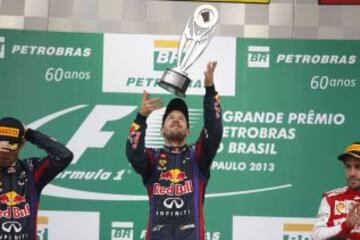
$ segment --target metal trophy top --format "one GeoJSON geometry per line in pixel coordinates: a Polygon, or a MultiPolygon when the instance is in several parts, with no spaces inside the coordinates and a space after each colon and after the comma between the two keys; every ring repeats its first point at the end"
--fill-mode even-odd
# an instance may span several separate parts
{"type": "Polygon", "coordinates": [[[184,72],[197,60],[209,44],[211,39],[214,34],[219,17],[217,9],[211,5],[200,5],[195,11],[192,17],[188,21],[186,25],[183,33],[180,40],[178,51],[177,70],[184,72]]]}
{"type": "Polygon", "coordinates": [[[215,7],[208,5],[200,5],[195,11],[192,17],[188,20],[183,33],[179,41],[179,45],[177,55],[177,66],[171,69],[166,70],[158,83],[159,86],[176,95],[181,97],[185,97],[185,93],[191,81],[186,71],[201,55],[208,45],[215,31],[216,25],[218,21],[218,12],[215,7]]]}

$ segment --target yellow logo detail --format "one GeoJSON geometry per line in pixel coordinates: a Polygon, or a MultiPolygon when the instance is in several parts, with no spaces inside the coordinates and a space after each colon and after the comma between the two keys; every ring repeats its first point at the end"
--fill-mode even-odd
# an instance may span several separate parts
{"type": "Polygon", "coordinates": [[[167,160],[165,159],[161,159],[159,160],[159,164],[162,168],[163,167],[167,164],[167,160]]]}
{"type": "Polygon", "coordinates": [[[336,208],[336,213],[334,214],[344,214],[345,212],[345,203],[341,201],[341,202],[336,203],[335,210],[336,208]]]}
{"type": "Polygon", "coordinates": [[[5,127],[0,127],[0,136],[4,136],[15,137],[15,138],[19,137],[19,129],[15,128],[5,127]]]}
{"type": "Polygon", "coordinates": [[[168,40],[155,40],[154,43],[154,47],[157,48],[177,48],[179,47],[179,43],[178,41],[168,40]]]}
{"type": "Polygon", "coordinates": [[[138,131],[140,129],[140,125],[135,123],[134,121],[131,126],[131,130],[136,131],[138,131]]]}
{"type": "Polygon", "coordinates": [[[27,202],[26,201],[25,197],[24,197],[20,195],[14,191],[12,191],[0,195],[0,203],[5,204],[10,207],[13,206],[17,205],[23,202],[27,202]]]}

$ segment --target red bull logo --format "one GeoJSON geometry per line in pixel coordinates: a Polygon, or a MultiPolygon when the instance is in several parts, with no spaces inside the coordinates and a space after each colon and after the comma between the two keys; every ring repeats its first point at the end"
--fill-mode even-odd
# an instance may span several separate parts
{"type": "Polygon", "coordinates": [[[30,206],[27,202],[24,207],[25,208],[16,207],[18,206],[10,207],[6,207],[8,208],[4,210],[0,210],[0,220],[1,218],[12,219],[18,219],[30,216],[31,212],[30,210],[30,206]]]}
{"type": "Polygon", "coordinates": [[[170,186],[166,187],[167,186],[161,186],[160,183],[157,183],[153,184],[153,194],[156,195],[160,195],[177,196],[181,196],[190,193],[194,192],[193,191],[192,181],[185,181],[185,184],[177,184],[171,183],[170,186]]]}
{"type": "Polygon", "coordinates": [[[160,180],[166,180],[171,182],[172,183],[178,183],[184,181],[186,179],[187,179],[186,173],[182,171],[179,169],[172,169],[163,173],[160,173],[160,180]]]}
{"type": "Polygon", "coordinates": [[[26,202],[26,198],[25,197],[18,194],[14,191],[12,191],[0,195],[0,204],[5,204],[10,207],[13,206],[17,205],[21,203],[26,202]]]}
{"type": "Polygon", "coordinates": [[[4,210],[0,210],[0,218],[4,218],[9,219],[14,218],[12,219],[17,219],[26,217],[30,215],[30,206],[27,202],[25,197],[20,195],[14,191],[12,191],[0,195],[0,205],[7,205],[7,208],[4,210]],[[23,207],[23,208],[17,206],[15,206],[20,204],[21,203],[26,203],[23,207]]]}

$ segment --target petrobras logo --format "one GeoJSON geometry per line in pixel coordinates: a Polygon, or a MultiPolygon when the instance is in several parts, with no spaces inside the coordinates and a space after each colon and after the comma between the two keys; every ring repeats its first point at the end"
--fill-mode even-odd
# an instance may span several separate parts
{"type": "MultiPolygon", "coordinates": [[[[357,63],[357,56],[353,54],[322,54],[296,53],[285,53],[282,52],[275,55],[277,56],[272,60],[277,64],[314,65],[353,65],[357,63]]],[[[271,62],[270,54],[271,50],[270,46],[252,45],[248,47],[247,63],[249,68],[270,68],[271,62]]]]}
{"type": "Polygon", "coordinates": [[[279,54],[278,54],[276,59],[276,63],[281,64],[286,64],[309,65],[352,65],[356,64],[357,60],[357,56],[356,55],[336,54],[304,54],[298,53],[296,54],[292,53],[288,54],[283,53],[279,54]]]}
{"type": "Polygon", "coordinates": [[[270,66],[270,47],[268,46],[248,46],[248,67],[251,68],[269,68],[270,66]]]}
{"type": "MultiPolygon", "coordinates": [[[[54,240],[75,239],[98,240],[100,232],[100,212],[73,211],[46,211],[40,210],[38,214],[37,223],[37,240],[47,240],[49,239],[54,240]]],[[[22,238],[13,238],[16,239],[24,239],[22,238]]]]}
{"type": "Polygon", "coordinates": [[[284,223],[283,226],[283,240],[312,240],[311,235],[313,227],[313,224],[311,224],[301,223],[301,221],[298,223],[284,223]]]}
{"type": "MultiPolygon", "coordinates": [[[[15,35],[7,36],[8,40],[10,37],[13,43],[9,44],[9,40],[7,46],[8,52],[7,54],[18,56],[29,56],[36,57],[34,56],[44,57],[79,58],[90,58],[93,54],[93,47],[84,45],[84,41],[82,41],[81,36],[76,38],[70,38],[74,41],[69,41],[66,34],[59,35],[55,35],[56,33],[51,33],[55,36],[48,38],[37,33],[26,32],[19,36],[15,35]],[[67,42],[72,42],[73,45],[67,44],[67,42]],[[63,38],[63,41],[59,40],[59,38],[63,38]],[[27,43],[23,43],[25,38],[27,43]],[[40,37],[35,35],[41,35],[40,37]]],[[[5,37],[0,35],[0,59],[5,57],[5,37]]],[[[88,36],[86,39],[89,40],[88,36]]]]}
{"type": "Polygon", "coordinates": [[[40,240],[48,240],[48,226],[49,220],[47,216],[38,216],[37,219],[37,239],[40,240]]]}
{"type": "Polygon", "coordinates": [[[26,45],[16,44],[11,47],[11,54],[16,55],[21,55],[42,56],[46,56],[67,57],[82,57],[86,58],[91,56],[92,52],[91,48],[74,47],[66,46],[48,46],[30,45],[26,45]]]}
{"type": "Polygon", "coordinates": [[[155,39],[154,42],[153,63],[153,70],[156,71],[164,71],[168,68],[172,68],[176,66],[178,57],[177,54],[177,50],[179,45],[178,41],[172,40],[165,40],[155,39]]]}
{"type": "Polygon", "coordinates": [[[111,240],[133,240],[134,232],[134,223],[132,222],[125,222],[115,221],[111,223],[111,240]]]}
{"type": "Polygon", "coordinates": [[[5,57],[5,37],[1,36],[0,37],[0,59],[4,59],[5,57]]]}
{"type": "Polygon", "coordinates": [[[233,239],[238,239],[257,240],[261,239],[282,240],[311,240],[311,234],[315,220],[316,219],[310,218],[293,218],[271,217],[253,217],[233,216],[233,239]],[[253,229],[262,229],[262,231],[253,231],[253,229]]]}
{"type": "MultiPolygon", "coordinates": [[[[103,68],[102,91],[105,93],[142,93],[144,89],[152,93],[165,94],[171,94],[166,91],[157,85],[166,69],[176,67],[177,61],[178,36],[142,35],[104,34],[103,68]]],[[[187,91],[187,95],[203,95],[205,92],[203,78],[203,73],[206,67],[208,61],[218,61],[219,63],[215,73],[215,83],[218,91],[223,96],[235,96],[236,42],[236,38],[222,37],[215,37],[200,57],[186,72],[191,80],[192,80],[187,91]]]]}

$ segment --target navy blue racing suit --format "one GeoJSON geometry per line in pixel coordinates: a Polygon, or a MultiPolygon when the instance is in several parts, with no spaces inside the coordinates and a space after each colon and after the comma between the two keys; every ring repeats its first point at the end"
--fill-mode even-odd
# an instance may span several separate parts
{"type": "Polygon", "coordinates": [[[73,153],[60,143],[41,133],[35,130],[28,129],[25,135],[25,139],[38,147],[46,151],[48,156],[41,158],[30,158],[22,160],[18,159],[15,164],[9,167],[0,167],[0,240],[37,240],[36,226],[37,222],[37,214],[41,192],[45,185],[51,181],[54,177],[69,165],[73,157],[73,153]]]}
{"type": "Polygon", "coordinates": [[[221,112],[218,95],[213,86],[206,88],[206,93],[204,97],[204,126],[196,143],[179,147],[173,147],[165,146],[159,149],[149,148],[145,148],[146,117],[138,113],[131,127],[126,147],[126,153],[129,160],[135,171],[141,175],[145,186],[148,192],[150,209],[146,238],[148,240],[204,240],[204,226],[203,207],[205,191],[210,175],[210,166],[215,156],[222,137],[222,128],[221,112]]]}

